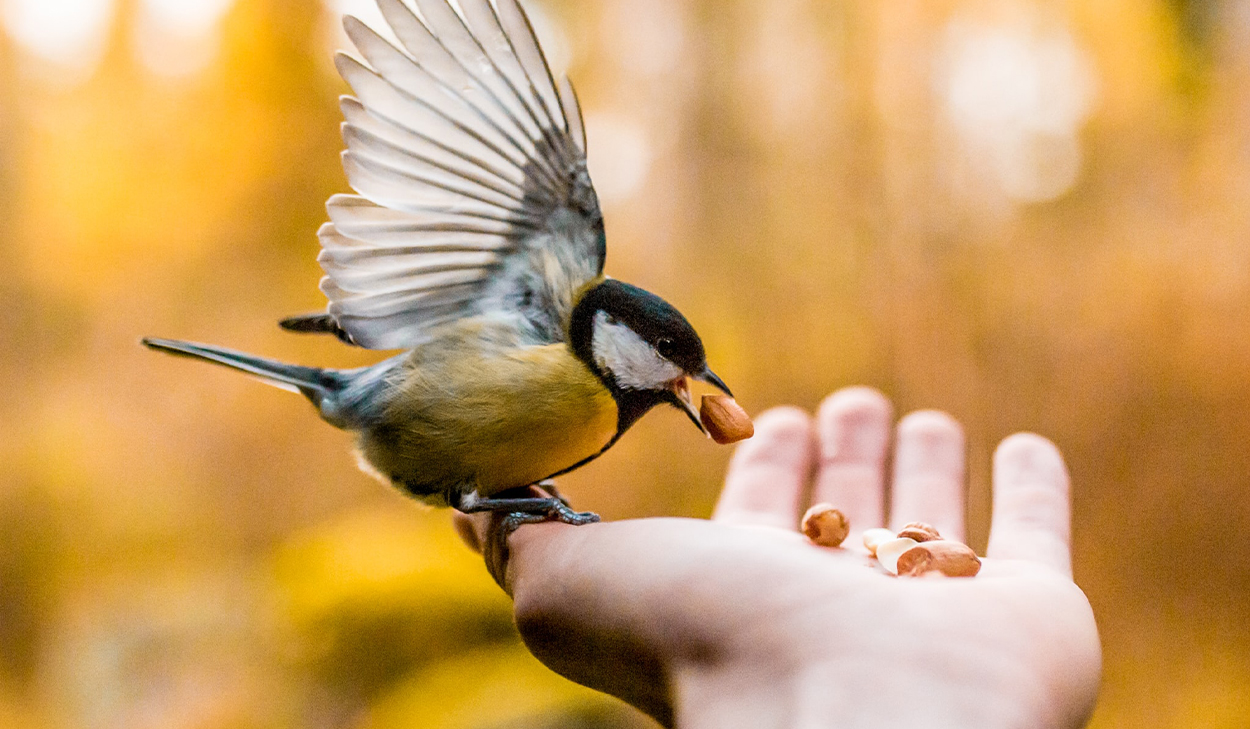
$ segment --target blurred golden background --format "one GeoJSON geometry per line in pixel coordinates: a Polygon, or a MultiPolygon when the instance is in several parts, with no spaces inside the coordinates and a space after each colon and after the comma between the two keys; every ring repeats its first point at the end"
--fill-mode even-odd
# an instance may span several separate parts
{"type": "MultiPolygon", "coordinates": [[[[661,293],[702,331],[712,362],[752,412],[787,402],[813,408],[833,388],[863,382],[883,389],[901,410],[942,407],[966,424],[970,447],[972,543],[985,547],[990,453],[999,439],[1019,429],[1045,433],[1066,452],[1074,478],[1076,579],[1092,600],[1105,644],[1105,683],[1094,727],[1250,727],[1250,555],[1234,540],[1250,530],[1250,9],[1245,0],[938,0],[526,0],[555,65],[568,67],[586,106],[591,168],[607,214],[610,274],[661,293]]],[[[355,470],[347,436],[318,421],[305,401],[222,370],[157,356],[137,346],[142,334],[207,341],[305,364],[362,364],[379,356],[278,331],[278,317],[321,308],[315,234],[328,195],[348,189],[339,165],[336,96],[347,91],[329,64],[342,10],[374,17],[368,0],[1,0],[0,39],[0,378],[0,728],[387,727],[650,727],[630,711],[546,672],[519,648],[505,599],[450,531],[445,513],[428,513],[355,470]]],[[[678,411],[646,417],[607,457],[562,481],[577,505],[614,518],[709,514],[729,452],[701,439],[678,411]]]]}

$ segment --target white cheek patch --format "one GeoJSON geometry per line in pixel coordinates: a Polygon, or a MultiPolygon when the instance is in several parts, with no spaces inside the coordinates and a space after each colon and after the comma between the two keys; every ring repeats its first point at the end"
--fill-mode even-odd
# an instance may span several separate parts
{"type": "Polygon", "coordinates": [[[662,388],[668,383],[683,375],[681,368],[663,357],[649,344],[625,325],[611,322],[606,312],[600,311],[595,314],[592,347],[594,358],[600,369],[613,375],[618,386],[627,389],[645,390],[662,388]]]}

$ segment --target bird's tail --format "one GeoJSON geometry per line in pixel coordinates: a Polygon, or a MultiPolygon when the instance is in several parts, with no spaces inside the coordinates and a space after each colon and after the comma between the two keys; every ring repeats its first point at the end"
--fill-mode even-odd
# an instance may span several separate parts
{"type": "Polygon", "coordinates": [[[302,393],[320,407],[325,397],[341,389],[342,380],[335,371],[287,364],[220,347],[195,343],[155,338],[143,338],[142,343],[149,348],[180,356],[185,356],[226,366],[257,377],[268,383],[288,390],[302,393]]]}

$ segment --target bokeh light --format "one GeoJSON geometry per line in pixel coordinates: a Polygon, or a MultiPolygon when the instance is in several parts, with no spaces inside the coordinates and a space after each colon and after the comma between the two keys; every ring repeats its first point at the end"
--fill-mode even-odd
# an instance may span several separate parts
{"type": "Polygon", "coordinates": [[[967,153],[985,168],[1009,198],[1022,202],[1046,202],[1062,196],[1076,185],[1082,162],[1079,135],[1091,109],[1095,93],[1095,73],[1088,54],[1077,46],[1070,33],[1059,22],[1044,23],[1039,11],[1026,6],[1007,4],[993,20],[957,17],[947,24],[934,85],[967,153]]]}
{"type": "Polygon", "coordinates": [[[5,29],[20,46],[42,61],[52,65],[57,78],[65,81],[86,78],[104,53],[110,22],[113,18],[114,0],[6,0],[2,5],[5,29]]]}
{"type": "Polygon", "coordinates": [[[187,75],[205,69],[212,61],[217,50],[219,23],[234,0],[142,0],[134,38],[136,56],[144,66],[154,73],[169,76],[187,75]]]}
{"type": "Polygon", "coordinates": [[[601,202],[604,206],[614,206],[637,194],[646,181],[651,164],[652,149],[643,129],[632,119],[604,112],[597,112],[586,116],[585,123],[588,136],[593,133],[597,150],[589,167],[601,202]]]}

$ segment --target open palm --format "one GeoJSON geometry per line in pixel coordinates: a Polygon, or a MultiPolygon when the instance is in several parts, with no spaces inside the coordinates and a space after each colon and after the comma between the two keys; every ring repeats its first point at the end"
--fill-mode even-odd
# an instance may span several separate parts
{"type": "Polygon", "coordinates": [[[1061,455],[1046,439],[1031,435],[1013,435],[998,448],[994,464],[994,516],[988,555],[977,578],[901,579],[885,574],[858,544],[860,530],[885,524],[883,500],[889,483],[894,529],[909,521],[929,521],[949,539],[963,539],[965,459],[962,430],[949,416],[932,411],[913,413],[899,423],[894,444],[892,480],[885,474],[893,421],[890,404],[876,391],[856,387],[830,396],[815,420],[793,407],[773,410],[758,418],[757,437],[738,448],[712,521],[655,518],[573,527],[554,523],[523,527],[511,536],[507,578],[522,636],[535,655],[555,670],[580,683],[620,696],[668,725],[686,727],[876,727],[907,723],[929,727],[1075,727],[1087,720],[1096,696],[1100,664],[1098,637],[1088,601],[1070,579],[1068,481],[1061,455]],[[809,502],[832,502],[848,515],[853,529],[844,549],[817,547],[796,532],[798,516],[809,502]]]}

